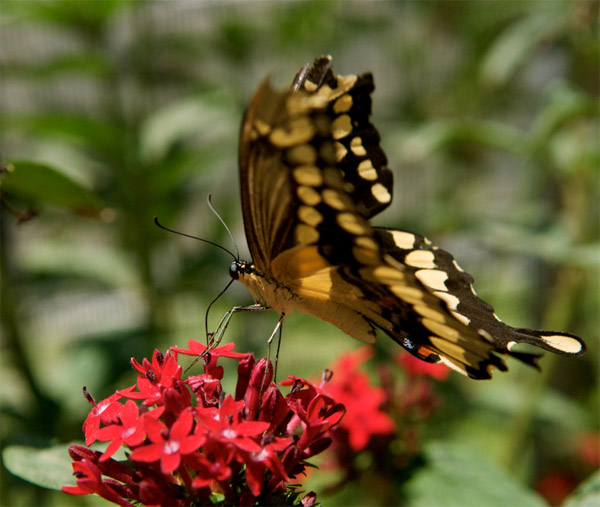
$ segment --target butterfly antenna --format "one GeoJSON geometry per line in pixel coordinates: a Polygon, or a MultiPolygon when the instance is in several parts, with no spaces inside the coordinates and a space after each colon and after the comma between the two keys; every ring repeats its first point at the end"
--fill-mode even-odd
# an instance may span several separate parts
{"type": "MultiPolygon", "coordinates": [[[[186,237],[204,242],[215,246],[228,253],[233,259],[235,261],[239,260],[239,251],[237,257],[230,251],[224,247],[214,242],[201,238],[184,233],[177,231],[171,229],[164,226],[159,222],[157,217],[155,215],[154,220],[155,224],[160,228],[166,231],[186,237]]],[[[237,246],[236,251],[237,253],[237,246]]]]}
{"type": "Polygon", "coordinates": [[[207,199],[208,205],[212,211],[216,216],[225,228],[231,240],[236,252],[235,261],[239,260],[239,251],[237,245],[231,232],[225,222],[215,209],[212,204],[212,197],[210,193],[207,199]]]}
{"type": "Polygon", "coordinates": [[[302,87],[307,77],[310,66],[307,62],[301,69],[296,76],[293,83],[292,88],[292,93],[297,93],[302,87]]]}

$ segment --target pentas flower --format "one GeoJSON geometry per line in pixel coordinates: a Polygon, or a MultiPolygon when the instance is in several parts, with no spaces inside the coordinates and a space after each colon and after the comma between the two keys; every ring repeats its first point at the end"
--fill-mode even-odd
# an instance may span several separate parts
{"type": "Polygon", "coordinates": [[[143,442],[145,437],[144,424],[147,419],[158,418],[163,412],[163,406],[139,416],[138,407],[132,400],[128,400],[124,406],[119,404],[121,409],[115,416],[114,424],[109,423],[95,433],[93,438],[102,441],[111,441],[106,450],[102,455],[100,459],[104,461],[109,458],[124,444],[130,447],[135,447],[143,442]]]}
{"type": "Polygon", "coordinates": [[[178,468],[184,455],[190,454],[198,449],[205,443],[207,438],[203,432],[191,434],[194,422],[191,408],[182,412],[170,428],[159,421],[147,416],[144,421],[144,427],[150,443],[135,448],[130,456],[132,461],[138,461],[152,463],[160,460],[162,474],[169,474],[178,468]]]}
{"type": "MultiPolygon", "coordinates": [[[[374,348],[366,346],[342,355],[326,372],[320,385],[315,388],[319,394],[334,399],[345,407],[345,415],[337,425],[329,430],[328,435],[334,442],[322,467],[341,469],[345,472],[339,483],[329,489],[334,489],[359,476],[364,470],[365,459],[359,456],[366,454],[371,455],[371,473],[377,473],[379,480],[396,484],[410,477],[412,472],[424,462],[420,456],[419,433],[420,425],[430,417],[438,404],[429,375],[423,370],[418,373],[410,365],[399,383],[387,360],[374,364],[379,377],[379,386],[373,384],[370,378],[362,368],[374,355],[374,348]]],[[[317,394],[313,394],[312,404],[317,398],[317,394]]]]}
{"type": "Polygon", "coordinates": [[[163,396],[164,389],[174,387],[177,381],[181,379],[182,369],[177,363],[176,355],[169,353],[165,356],[156,350],[153,355],[151,364],[145,357],[140,365],[133,357],[131,360],[132,365],[140,374],[137,381],[138,392],[131,392],[131,389],[116,391],[122,396],[134,399],[143,400],[143,404],[147,406],[151,406],[155,404],[159,404],[164,401],[163,396]]]}
{"type": "Polygon", "coordinates": [[[63,486],[63,492],[76,495],[96,494],[118,505],[174,505],[178,506],[223,504],[250,505],[261,504],[312,505],[316,502],[314,492],[301,498],[297,484],[288,484],[306,473],[306,460],[326,449],[331,444],[330,431],[343,421],[344,407],[308,381],[295,377],[290,379],[291,391],[285,396],[273,382],[273,367],[267,359],[256,361],[252,355],[233,352],[233,344],[211,349],[191,340],[187,349],[172,348],[165,354],[155,351],[151,361],[145,359],[140,363],[132,358],[132,365],[139,375],[135,386],[125,388],[97,403],[86,391],[86,398],[95,405],[83,426],[87,445],[97,440],[109,442],[105,452],[93,451],[81,446],[70,447],[77,486],[63,486]],[[238,361],[238,380],[234,396],[225,394],[220,382],[225,368],[217,363],[221,357],[238,361]],[[183,378],[183,369],[178,363],[179,354],[196,356],[202,354],[203,374],[183,378]],[[122,464],[112,457],[120,448],[126,451],[127,461],[122,464]]]}
{"type": "Polygon", "coordinates": [[[358,368],[374,355],[373,349],[369,347],[363,347],[343,355],[331,368],[335,373],[331,381],[324,386],[323,390],[346,407],[346,415],[340,424],[340,428],[346,431],[350,448],[355,452],[364,450],[373,435],[389,435],[394,433],[396,428],[393,420],[380,408],[388,397],[383,388],[379,388],[372,385],[367,375],[358,368]]]}
{"type": "MultiPolygon", "coordinates": [[[[83,393],[87,400],[95,406],[90,412],[83,424],[83,431],[86,438],[86,445],[91,445],[95,439],[95,434],[100,427],[100,423],[108,424],[115,419],[122,409],[122,404],[117,401],[123,396],[116,393],[103,400],[99,403],[96,403],[93,397],[88,392],[84,386],[83,393]]],[[[128,391],[133,390],[131,386],[128,391]]]]}

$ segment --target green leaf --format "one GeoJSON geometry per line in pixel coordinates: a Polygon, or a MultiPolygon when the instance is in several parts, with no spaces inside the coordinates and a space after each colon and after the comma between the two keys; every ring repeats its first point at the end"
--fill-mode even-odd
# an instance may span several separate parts
{"type": "Polygon", "coordinates": [[[536,118],[532,126],[531,131],[532,142],[539,146],[543,146],[550,136],[562,126],[570,124],[574,118],[579,118],[588,117],[594,120],[598,118],[598,105],[596,101],[581,90],[569,83],[559,82],[550,86],[544,107],[536,118]]]}
{"type": "Polygon", "coordinates": [[[60,2],[2,2],[9,5],[9,12],[24,19],[37,20],[45,24],[57,26],[75,30],[80,33],[99,37],[102,29],[112,16],[119,10],[126,7],[130,7],[133,2],[129,0],[105,0],[96,2],[78,2],[76,8],[74,8],[75,3],[66,1],[60,2]]]}
{"type": "Polygon", "coordinates": [[[536,233],[522,227],[489,221],[487,227],[485,242],[497,250],[506,250],[512,253],[518,252],[523,253],[542,259],[546,262],[558,265],[577,266],[588,268],[598,268],[600,261],[600,243],[574,244],[567,231],[562,227],[554,227],[542,232],[536,233]]]}
{"type": "Polygon", "coordinates": [[[87,151],[91,150],[99,160],[117,160],[120,155],[126,148],[129,137],[125,130],[115,125],[93,118],[70,114],[53,114],[49,113],[26,117],[9,117],[10,125],[13,129],[27,131],[38,137],[42,136],[52,138],[58,137],[83,146],[87,151]]]}
{"type": "Polygon", "coordinates": [[[529,490],[510,476],[506,471],[486,461],[484,457],[469,447],[432,441],[425,449],[425,456],[428,464],[411,479],[406,488],[408,506],[459,505],[463,507],[472,506],[476,507],[493,505],[528,506],[544,506],[544,502],[537,494],[529,490]]]}
{"type": "Polygon", "coordinates": [[[89,190],[57,169],[44,164],[30,161],[17,161],[9,164],[1,183],[2,193],[9,196],[14,195],[26,199],[34,205],[42,206],[49,204],[65,208],[77,214],[96,217],[99,211],[99,204],[89,190]]]}
{"type": "Polygon", "coordinates": [[[123,286],[134,286],[140,283],[136,276],[137,272],[130,255],[109,244],[91,244],[74,241],[59,236],[37,243],[35,248],[22,249],[19,253],[22,267],[29,273],[33,273],[38,275],[53,276],[79,277],[102,284],[107,287],[123,288],[123,286]]]}
{"type": "Polygon", "coordinates": [[[495,122],[479,120],[435,120],[424,124],[421,128],[414,130],[400,139],[402,156],[412,161],[416,161],[426,158],[436,151],[446,149],[453,146],[462,146],[466,143],[494,148],[521,155],[528,152],[527,141],[520,130],[495,122]]]}
{"type": "Polygon", "coordinates": [[[542,11],[534,11],[531,15],[521,18],[502,32],[483,59],[480,68],[481,79],[484,84],[495,87],[502,86],[509,80],[526,61],[542,41],[554,37],[563,30],[569,19],[564,2],[548,3],[555,7],[542,11]]]}
{"type": "Polygon", "coordinates": [[[221,92],[216,92],[197,97],[188,98],[172,103],[154,112],[146,118],[141,127],[140,140],[140,149],[141,159],[147,162],[156,162],[165,158],[173,144],[195,135],[201,135],[204,142],[211,142],[227,136],[235,129],[238,121],[238,114],[230,109],[231,99],[221,92]]]}
{"type": "Polygon", "coordinates": [[[63,78],[68,74],[86,74],[96,76],[109,76],[112,70],[110,63],[101,55],[90,51],[82,54],[74,54],[62,55],[31,64],[25,64],[18,62],[11,66],[11,74],[13,78],[16,76],[35,80],[39,82],[41,79],[52,78],[59,76],[63,78]]]}
{"type": "Polygon", "coordinates": [[[45,488],[58,490],[65,485],[76,485],[71,465],[72,461],[68,453],[68,448],[73,444],[62,444],[42,449],[32,447],[15,445],[5,448],[2,455],[4,465],[12,474],[26,481],[45,488]]]}
{"type": "Polygon", "coordinates": [[[600,469],[578,487],[565,501],[562,505],[565,507],[597,507],[600,503],[600,469]]]}

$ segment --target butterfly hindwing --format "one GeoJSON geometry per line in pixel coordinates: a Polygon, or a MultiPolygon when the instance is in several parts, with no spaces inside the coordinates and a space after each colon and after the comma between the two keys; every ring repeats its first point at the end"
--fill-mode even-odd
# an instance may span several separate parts
{"type": "MultiPolygon", "coordinates": [[[[494,312],[493,307],[479,298],[473,287],[473,277],[462,269],[450,253],[434,245],[426,238],[420,235],[398,230],[375,228],[376,235],[386,252],[405,265],[407,270],[412,271],[421,284],[437,297],[441,299],[454,318],[466,325],[476,330],[478,334],[495,345],[498,350],[508,352],[516,343],[528,343],[556,353],[581,354],[585,351],[580,340],[569,333],[550,332],[528,329],[518,329],[505,324],[494,312]]],[[[537,356],[532,354],[518,353],[512,350],[510,354],[532,364],[537,356]]]]}

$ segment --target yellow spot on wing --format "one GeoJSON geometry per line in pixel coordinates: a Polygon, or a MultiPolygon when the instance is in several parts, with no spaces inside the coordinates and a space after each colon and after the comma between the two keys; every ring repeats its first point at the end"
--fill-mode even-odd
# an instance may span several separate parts
{"type": "Polygon", "coordinates": [[[372,164],[371,160],[365,159],[358,165],[357,170],[360,177],[364,179],[372,181],[377,179],[377,173],[375,169],[372,164]]]}
{"type": "Polygon", "coordinates": [[[465,315],[461,314],[457,311],[451,311],[452,314],[458,321],[467,326],[470,324],[471,320],[467,317],[465,315]]]}
{"type": "Polygon", "coordinates": [[[378,250],[379,248],[377,244],[373,239],[367,237],[361,236],[359,236],[354,238],[354,243],[359,246],[365,248],[373,250],[378,250]]]}
{"type": "Polygon", "coordinates": [[[335,143],[335,151],[336,161],[340,161],[344,158],[347,153],[348,150],[346,149],[344,145],[337,141],[335,143]]]}
{"type": "Polygon", "coordinates": [[[315,166],[308,165],[304,165],[298,167],[293,170],[293,175],[298,184],[312,186],[318,186],[322,185],[323,181],[323,176],[321,171],[315,166]]]}
{"type": "MultiPolygon", "coordinates": [[[[353,255],[356,261],[364,265],[372,265],[380,263],[380,258],[378,254],[375,250],[361,247],[354,246],[352,250],[353,255]]],[[[363,239],[369,239],[368,237],[363,239]]]]}
{"type": "Polygon", "coordinates": [[[433,252],[426,250],[415,250],[406,255],[405,259],[405,263],[413,267],[424,268],[436,268],[435,259],[435,255],[433,252]]]}
{"type": "Polygon", "coordinates": [[[391,196],[387,189],[380,183],[375,183],[371,188],[371,192],[374,197],[378,201],[382,203],[386,203],[391,201],[391,196]]]}
{"type": "Polygon", "coordinates": [[[459,363],[449,358],[443,357],[445,356],[440,356],[440,358],[439,362],[443,364],[453,370],[465,376],[469,376],[466,370],[461,363],[459,363]]]}
{"type": "Polygon", "coordinates": [[[300,220],[313,227],[315,227],[322,222],[323,218],[320,212],[313,207],[303,205],[299,207],[297,213],[300,220]]]}
{"type": "Polygon", "coordinates": [[[456,261],[456,260],[453,259],[453,264],[456,269],[461,272],[464,272],[464,270],[460,267],[456,261]]]}
{"type": "Polygon", "coordinates": [[[410,249],[414,247],[415,241],[415,237],[413,234],[403,231],[392,230],[388,231],[392,236],[396,246],[403,249],[410,249]]]}
{"type": "Polygon", "coordinates": [[[347,112],[352,106],[353,100],[351,95],[346,94],[339,98],[334,104],[333,109],[336,114],[347,112]]]}
{"type": "Polygon", "coordinates": [[[336,190],[332,189],[324,189],[322,193],[323,199],[326,204],[331,207],[337,210],[343,210],[348,208],[350,204],[348,197],[336,190]]]}
{"type": "Polygon", "coordinates": [[[287,152],[287,158],[291,163],[300,165],[305,164],[314,164],[317,159],[317,154],[315,148],[309,144],[302,144],[302,145],[291,147],[287,152]]]}
{"type": "Polygon", "coordinates": [[[423,302],[423,292],[417,288],[404,285],[394,285],[389,288],[391,292],[404,301],[410,304],[415,305],[423,302]]]}
{"type": "Polygon", "coordinates": [[[333,90],[328,85],[324,84],[317,90],[319,91],[315,92],[321,97],[326,100],[328,101],[332,99],[334,94],[333,95],[333,90]]]}
{"type": "Polygon", "coordinates": [[[406,279],[404,273],[392,267],[386,266],[378,266],[372,270],[372,274],[373,274],[376,280],[387,285],[394,285],[400,283],[404,283],[406,279]]]}
{"type": "Polygon", "coordinates": [[[337,76],[338,88],[339,89],[343,89],[344,93],[351,89],[354,84],[355,84],[357,80],[357,76],[355,75],[350,75],[346,76],[337,76]]]}
{"type": "Polygon", "coordinates": [[[349,91],[357,80],[357,75],[350,75],[348,76],[337,76],[337,87],[333,89],[327,85],[322,85],[317,92],[318,96],[324,98],[325,100],[332,101],[349,91]]]}
{"type": "Polygon", "coordinates": [[[362,139],[358,136],[353,138],[350,144],[350,148],[353,153],[358,156],[366,156],[367,154],[366,150],[363,145],[362,143],[362,139]]]}
{"type": "Polygon", "coordinates": [[[311,187],[301,185],[298,186],[296,191],[299,198],[302,202],[306,204],[311,206],[315,206],[321,202],[321,195],[315,190],[311,187]]]}
{"type": "Polygon", "coordinates": [[[346,231],[352,234],[364,234],[368,232],[368,228],[359,217],[351,213],[347,212],[342,212],[337,215],[336,221],[340,227],[341,227],[346,231]]]}
{"type": "Polygon", "coordinates": [[[440,291],[436,291],[432,293],[437,297],[445,302],[447,306],[450,310],[456,310],[456,309],[460,303],[460,301],[458,297],[452,294],[445,292],[440,291]]]}
{"type": "Polygon", "coordinates": [[[415,277],[425,285],[433,290],[437,290],[446,291],[447,287],[445,286],[445,282],[448,277],[447,273],[443,271],[431,269],[422,269],[414,273],[415,277]]]}
{"type": "Polygon", "coordinates": [[[269,139],[271,143],[279,148],[288,148],[296,145],[303,144],[309,141],[314,137],[316,130],[314,126],[307,117],[302,117],[290,122],[289,130],[281,128],[274,129],[269,135],[269,139]]]}
{"type": "Polygon", "coordinates": [[[546,335],[540,336],[540,339],[548,345],[555,349],[567,353],[576,354],[582,351],[582,347],[581,343],[577,340],[569,336],[556,334],[554,335],[546,335]]]}
{"type": "Polygon", "coordinates": [[[307,92],[314,92],[317,88],[318,85],[312,81],[306,80],[304,83],[304,87],[307,92]]]}
{"type": "Polygon", "coordinates": [[[444,314],[437,310],[429,306],[421,304],[418,304],[414,306],[415,313],[416,312],[423,317],[437,322],[442,323],[446,322],[446,318],[444,314]]]}
{"type": "Polygon", "coordinates": [[[478,334],[491,343],[495,342],[494,341],[491,335],[486,331],[482,329],[477,330],[478,334]]]}
{"type": "Polygon", "coordinates": [[[271,129],[270,125],[263,121],[259,119],[256,119],[254,123],[254,127],[260,136],[265,136],[269,133],[271,129]]]}
{"type": "Polygon", "coordinates": [[[334,139],[340,139],[347,136],[352,130],[351,120],[349,115],[343,114],[335,119],[331,125],[331,129],[332,135],[334,139]]]}
{"type": "Polygon", "coordinates": [[[300,224],[296,226],[295,232],[297,241],[300,245],[304,245],[316,242],[319,238],[319,234],[317,230],[313,227],[304,224],[300,224]]]}
{"type": "Polygon", "coordinates": [[[437,321],[425,317],[422,321],[423,325],[429,329],[429,330],[438,335],[449,340],[457,340],[460,335],[459,331],[451,327],[437,321]]]}

